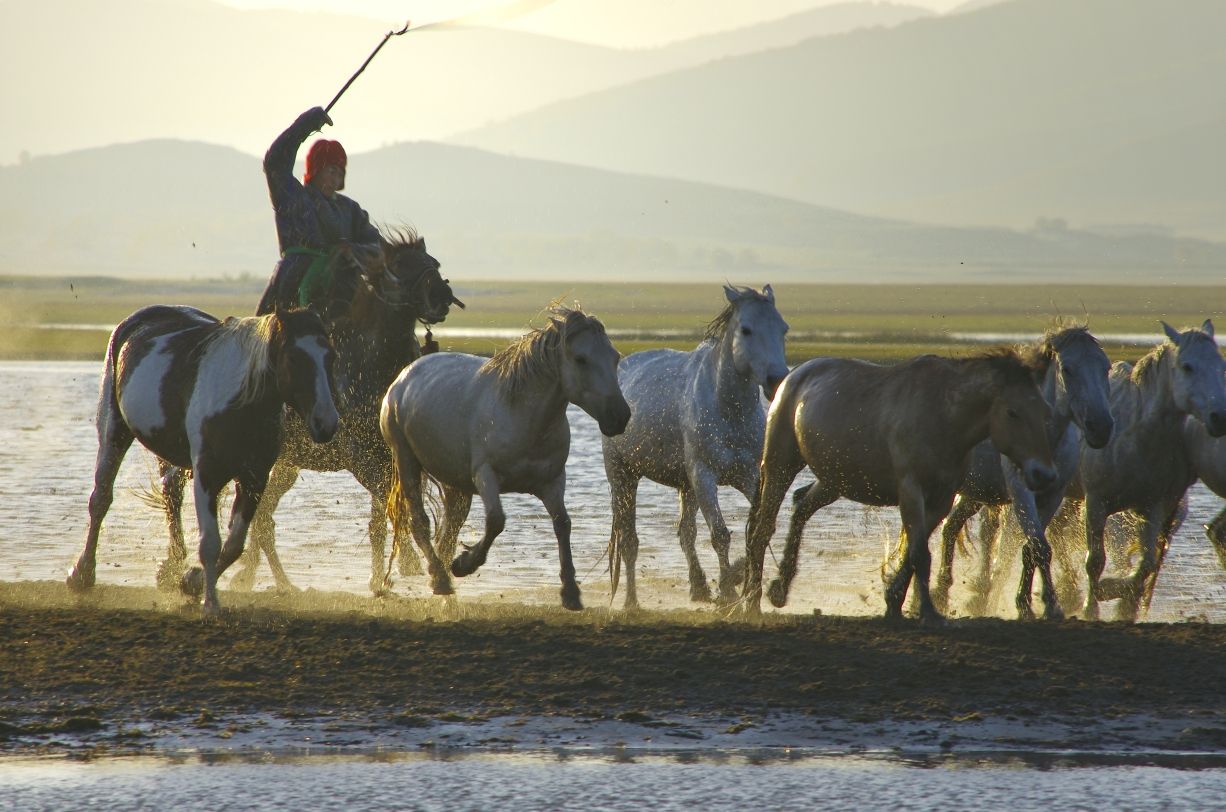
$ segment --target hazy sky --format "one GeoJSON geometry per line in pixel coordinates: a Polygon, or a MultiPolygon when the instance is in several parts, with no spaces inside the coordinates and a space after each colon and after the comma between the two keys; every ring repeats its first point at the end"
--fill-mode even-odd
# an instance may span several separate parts
{"type": "MultiPolygon", "coordinates": [[[[237,8],[278,8],[368,16],[391,24],[411,19],[415,25],[519,4],[541,7],[504,24],[508,27],[614,47],[649,47],[676,40],[727,30],[821,6],[845,3],[850,0],[619,0],[444,0],[217,0],[237,8]],[[615,18],[598,12],[605,9],[617,9],[615,18]]],[[[896,0],[897,4],[914,5],[942,13],[963,4],[967,0],[896,0]]]]}

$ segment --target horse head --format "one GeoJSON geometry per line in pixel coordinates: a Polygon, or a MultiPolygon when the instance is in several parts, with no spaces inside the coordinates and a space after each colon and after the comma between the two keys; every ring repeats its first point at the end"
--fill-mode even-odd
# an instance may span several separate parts
{"type": "Polygon", "coordinates": [[[1016,464],[1023,474],[1027,487],[1033,491],[1042,491],[1056,479],[1051,446],[1048,438],[1047,425],[1051,417],[1051,410],[1036,383],[1033,371],[1011,350],[986,356],[996,379],[996,393],[988,412],[989,435],[996,448],[1016,464]]]}
{"type": "Polygon", "coordinates": [[[466,305],[455,296],[448,279],[441,276],[441,263],[427,251],[424,239],[407,227],[386,236],[383,243],[387,276],[385,280],[387,301],[392,305],[410,312],[426,325],[444,321],[453,304],[463,309],[466,305]]]}
{"type": "Polygon", "coordinates": [[[1212,321],[1207,319],[1199,329],[1190,329],[1181,333],[1162,321],[1164,332],[1175,348],[1174,361],[1171,371],[1171,390],[1177,408],[1201,421],[1211,436],[1218,437],[1226,435],[1226,365],[1217,346],[1212,321]]]}
{"type": "Polygon", "coordinates": [[[721,322],[724,340],[730,342],[733,363],[737,373],[752,380],[755,385],[760,386],[767,399],[772,399],[778,386],[788,372],[784,349],[784,337],[789,328],[775,307],[775,300],[772,288],[768,283],[760,293],[750,288],[738,288],[726,285],[724,289],[729,305],[713,324],[721,322]]]}
{"type": "Polygon", "coordinates": [[[561,334],[560,382],[567,400],[576,405],[596,420],[602,433],[607,436],[617,436],[624,431],[630,419],[631,411],[619,386],[617,370],[621,357],[610,341],[603,325],[599,320],[576,310],[569,310],[563,317],[552,319],[553,325],[561,334]]]}
{"type": "Polygon", "coordinates": [[[1088,446],[1097,450],[1105,447],[1114,432],[1114,422],[1109,403],[1110,386],[1108,378],[1111,364],[1096,338],[1083,326],[1071,326],[1050,335],[1043,342],[1056,359],[1058,370],[1058,388],[1057,401],[1080,429],[1088,446]]]}
{"type": "Polygon", "coordinates": [[[339,426],[339,417],[333,395],[334,390],[333,371],[335,355],[323,321],[315,311],[309,309],[277,310],[272,316],[270,353],[274,361],[277,386],[281,398],[302,418],[314,442],[326,442],[332,439],[339,426]]]}

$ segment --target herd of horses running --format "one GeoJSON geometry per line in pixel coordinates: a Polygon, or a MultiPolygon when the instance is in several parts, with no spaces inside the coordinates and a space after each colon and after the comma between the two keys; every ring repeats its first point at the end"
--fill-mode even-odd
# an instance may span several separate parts
{"type": "MultiPolygon", "coordinates": [[[[108,346],[97,412],[99,446],[85,547],[66,582],[77,591],[94,585],[99,532],[121,461],[135,439],[157,455],[171,544],[157,582],[202,599],[205,613],[218,612],[217,577],[242,557],[232,588],[250,588],[262,553],[280,588],[292,588],[275,551],[273,512],[302,469],[351,472],[370,494],[371,590],[386,590],[393,559],[404,575],[420,573],[420,562],[406,544],[410,535],[422,554],[434,594],[453,594],[453,579],[477,571],[506,522],[501,493],[529,493],[542,500],[557,537],[563,607],[583,608],[570,549],[571,520],[564,501],[570,438],[567,404],[576,405],[599,423],[612,502],[610,566],[614,594],[625,567],[625,608],[637,607],[636,493],[644,477],[679,491],[679,540],[689,568],[690,598],[760,613],[765,552],[774,535],[778,514],[798,473],[808,467],[817,481],[797,489],[778,574],[764,591],[774,607],[785,606],[806,522],[839,497],[872,506],[898,505],[902,527],[898,565],[885,587],[886,618],[902,618],[909,588],[922,623],[940,623],[949,607],[954,552],[964,524],[982,510],[981,528],[997,529],[1012,520],[1022,536],[1018,617],[1032,619],[1033,578],[1039,573],[1043,618],[1064,617],[1053,579],[1048,527],[1059,514],[1083,516],[1086,588],[1081,616],[1097,620],[1100,601],[1118,600],[1118,617],[1132,621],[1147,607],[1171,537],[1186,515],[1186,492],[1197,479],[1226,496],[1226,370],[1210,323],[1180,332],[1163,323],[1165,339],[1134,365],[1110,360],[1084,325],[1057,327],[1033,344],[960,358],[921,356],[890,366],[839,358],[814,358],[789,371],[783,350],[787,328],[771,290],[724,286],[727,303],[694,351],[653,350],[620,357],[599,319],[555,306],[547,323],[488,358],[450,352],[421,353],[414,326],[441,322],[459,301],[415,232],[387,234],[382,257],[359,266],[351,253],[336,252],[333,277],[359,276],[357,294],[327,321],[309,308],[222,321],[191,307],[156,305],[138,310],[115,328],[108,346]],[[1140,561],[1127,577],[1105,578],[1107,521],[1121,511],[1133,515],[1140,561]],[[750,501],[744,561],[731,560],[731,533],[719,507],[718,487],[733,486],[750,501]],[[199,566],[187,568],[180,512],[190,474],[199,530],[199,566]],[[702,512],[719,565],[716,599],[696,554],[697,514],[702,512]],[[485,532],[478,543],[455,552],[475,494],[484,504],[485,532]],[[236,492],[223,543],[217,514],[219,493],[232,481],[236,492]],[[932,589],[929,538],[943,521],[940,569],[932,589]],[[442,494],[435,533],[426,506],[432,488],[442,494]],[[388,519],[394,529],[391,557],[386,549],[388,519]]],[[[1226,566],[1226,517],[1207,527],[1219,557],[1226,566]]]]}

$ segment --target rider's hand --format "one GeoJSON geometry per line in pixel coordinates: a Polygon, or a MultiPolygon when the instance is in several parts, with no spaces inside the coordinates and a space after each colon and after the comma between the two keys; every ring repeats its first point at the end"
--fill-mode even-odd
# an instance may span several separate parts
{"type": "Polygon", "coordinates": [[[317,106],[312,108],[304,113],[303,117],[311,126],[311,131],[316,131],[321,130],[324,125],[333,125],[332,120],[322,107],[317,106]]]}

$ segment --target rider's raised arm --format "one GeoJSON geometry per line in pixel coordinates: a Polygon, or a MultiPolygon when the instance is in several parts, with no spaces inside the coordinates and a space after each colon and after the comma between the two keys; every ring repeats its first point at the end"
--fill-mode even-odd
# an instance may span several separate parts
{"type": "Polygon", "coordinates": [[[319,130],[326,124],[332,124],[331,120],[321,107],[315,107],[301,114],[271,145],[264,158],[263,166],[274,206],[287,194],[301,188],[302,184],[293,174],[297,151],[310,134],[319,130]]]}

